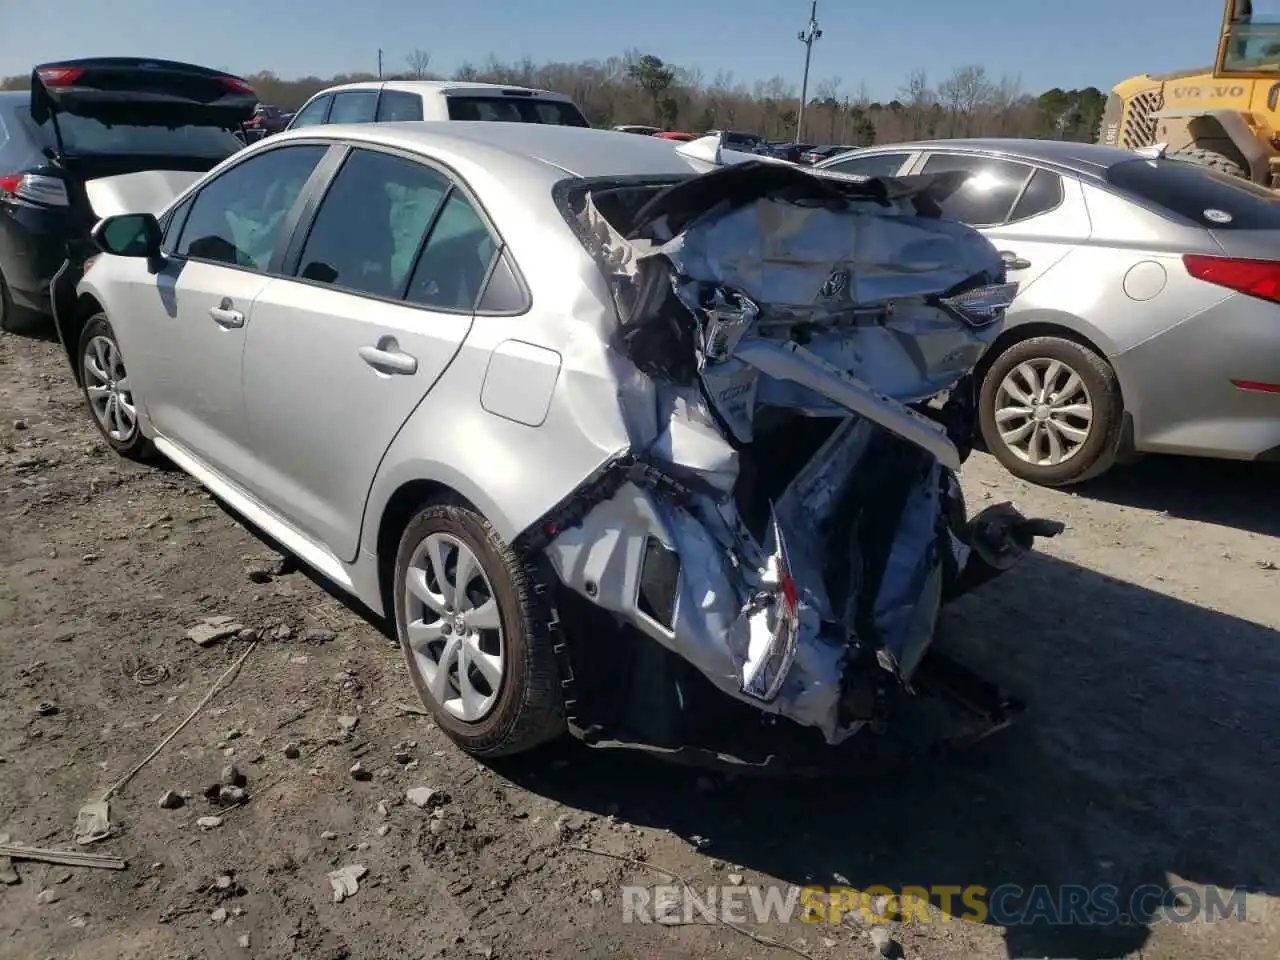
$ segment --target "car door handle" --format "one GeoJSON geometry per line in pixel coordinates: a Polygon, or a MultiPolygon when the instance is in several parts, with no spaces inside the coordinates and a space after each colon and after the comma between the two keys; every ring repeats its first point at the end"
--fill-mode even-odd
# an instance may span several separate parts
{"type": "Polygon", "coordinates": [[[1001,251],[1000,256],[1007,270],[1023,270],[1031,267],[1031,262],[1020,257],[1011,251],[1001,251]]]}
{"type": "Polygon", "coordinates": [[[243,313],[233,308],[232,301],[228,298],[224,298],[219,306],[210,308],[208,312],[211,318],[223,328],[239,328],[244,326],[245,318],[243,313]]]}
{"type": "Polygon", "coordinates": [[[416,373],[418,364],[416,358],[397,349],[385,349],[375,346],[361,346],[358,351],[361,358],[370,366],[382,373],[393,374],[411,375],[416,373]]]}

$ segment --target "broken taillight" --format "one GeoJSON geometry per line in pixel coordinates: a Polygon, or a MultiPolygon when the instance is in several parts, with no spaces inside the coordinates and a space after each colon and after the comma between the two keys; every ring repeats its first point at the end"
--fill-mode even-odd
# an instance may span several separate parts
{"type": "Polygon", "coordinates": [[[47,87],[57,88],[74,85],[85,73],[84,68],[51,66],[39,68],[37,73],[42,83],[47,87]]]}
{"type": "Polygon", "coordinates": [[[1018,282],[1007,282],[976,287],[955,295],[941,298],[939,302],[944,309],[957,316],[969,326],[977,328],[987,326],[1002,319],[1006,311],[1016,298],[1019,286],[1018,282]]]}
{"type": "Polygon", "coordinates": [[[1194,278],[1230,289],[1243,294],[1265,300],[1280,303],[1280,262],[1274,261],[1232,258],[1193,254],[1186,254],[1182,257],[1185,269],[1194,278]]]}
{"type": "Polygon", "coordinates": [[[775,515],[772,521],[772,533],[776,548],[769,558],[761,580],[761,591],[752,601],[753,610],[748,617],[748,644],[747,657],[742,669],[742,692],[762,701],[769,702],[776,698],[796,657],[800,621],[799,608],[799,592],[791,574],[786,547],[781,528],[775,515]]]}
{"type": "Polygon", "coordinates": [[[28,202],[44,206],[69,206],[69,201],[65,185],[59,178],[34,174],[0,175],[0,197],[9,196],[28,202]]]}

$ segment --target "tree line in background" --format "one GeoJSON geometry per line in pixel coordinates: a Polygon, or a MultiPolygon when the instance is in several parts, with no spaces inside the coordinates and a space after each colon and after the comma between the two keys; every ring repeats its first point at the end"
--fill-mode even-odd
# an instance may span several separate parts
{"type": "MultiPolygon", "coordinates": [[[[910,73],[895,98],[886,102],[870,99],[864,83],[851,93],[837,76],[818,81],[804,109],[802,142],[865,145],[914,139],[979,136],[1020,136],[1092,141],[1096,138],[1107,95],[1093,86],[1079,90],[1052,89],[1037,95],[1024,93],[1015,79],[990,77],[982,65],[968,65],[933,83],[923,68],[910,73]]],[[[463,64],[448,79],[521,85],[562,92],[576,101],[596,127],[636,122],[699,134],[711,129],[730,129],[759,134],[769,139],[791,139],[800,118],[800,99],[794,86],[781,76],[749,85],[736,80],[731,72],[720,72],[708,80],[698,68],[683,68],[635,50],[618,57],[574,63],[504,63],[492,58],[482,65],[463,64]]],[[[244,76],[264,101],[292,111],[321,89],[335,84],[378,79],[375,73],[284,79],[270,70],[244,76]]],[[[432,70],[430,53],[417,49],[405,59],[405,70],[385,74],[384,79],[446,79],[432,70]]],[[[26,89],[29,76],[4,77],[2,89],[26,89]]]]}

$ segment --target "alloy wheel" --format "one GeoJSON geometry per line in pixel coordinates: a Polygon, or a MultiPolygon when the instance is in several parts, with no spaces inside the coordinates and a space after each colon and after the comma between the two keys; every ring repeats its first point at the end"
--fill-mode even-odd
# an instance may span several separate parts
{"type": "Polygon", "coordinates": [[[1069,460],[1079,452],[1089,438],[1093,423],[1094,406],[1087,387],[1078,373],[1062,361],[1049,358],[1032,358],[1010,369],[1001,382],[996,393],[994,418],[1002,441],[1011,452],[1024,462],[1039,466],[1056,466],[1069,460]]]}
{"type": "Polygon", "coordinates": [[[104,431],[110,438],[120,443],[127,443],[137,430],[137,413],[128,377],[119,348],[110,337],[99,335],[91,338],[86,346],[84,360],[85,388],[93,414],[104,431]]]}
{"type": "Polygon", "coordinates": [[[431,533],[414,549],[405,574],[406,629],[409,648],[424,685],[437,704],[463,722],[474,723],[484,719],[496,704],[505,672],[503,627],[491,582],[472,549],[460,539],[447,533],[431,533]]]}

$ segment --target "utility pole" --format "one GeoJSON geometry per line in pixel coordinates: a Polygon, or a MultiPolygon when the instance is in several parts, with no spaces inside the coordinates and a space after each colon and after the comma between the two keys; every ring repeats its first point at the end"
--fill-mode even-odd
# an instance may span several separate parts
{"type": "Polygon", "coordinates": [[[806,47],[805,61],[799,111],[795,136],[793,142],[799,143],[801,135],[807,98],[807,92],[813,43],[822,36],[822,32],[818,25],[816,14],[817,0],[812,0],[810,18],[805,30],[798,33],[798,38],[806,47]]]}
{"type": "Polygon", "coordinates": [[[380,81],[383,77],[383,51],[380,47],[377,52],[378,66],[378,78],[380,81]]]}

